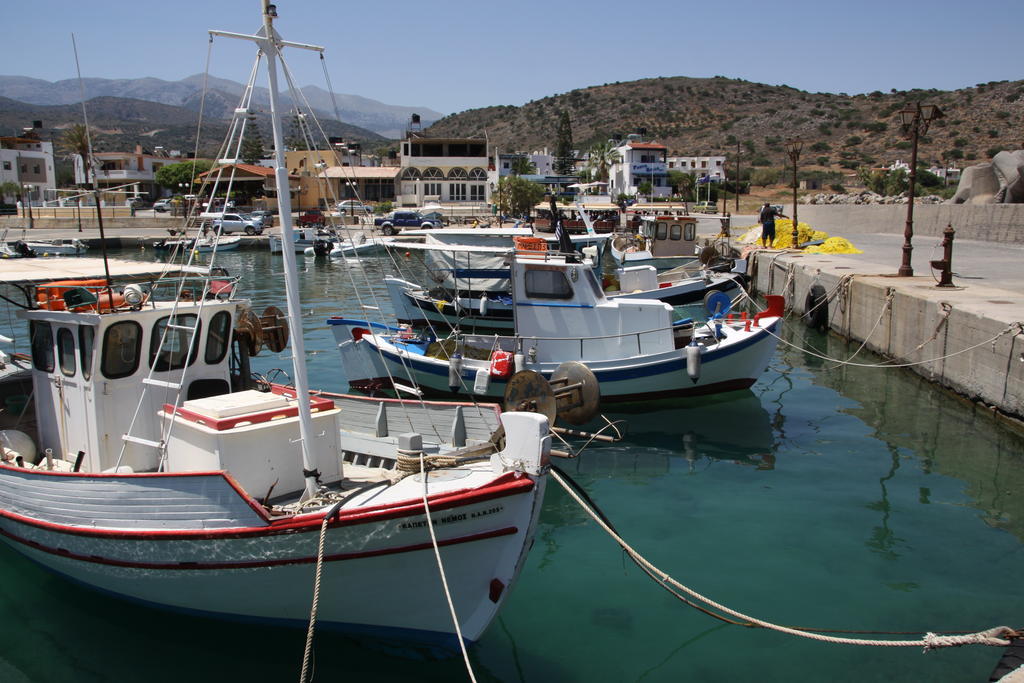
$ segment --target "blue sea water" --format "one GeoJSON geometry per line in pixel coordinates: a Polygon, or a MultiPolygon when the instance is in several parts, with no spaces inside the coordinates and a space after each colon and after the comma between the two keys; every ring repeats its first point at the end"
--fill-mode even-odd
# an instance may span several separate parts
{"type": "MultiPolygon", "coordinates": [[[[662,570],[716,601],[773,623],[816,628],[906,632],[900,639],[917,639],[926,631],[969,631],[997,625],[1024,626],[1024,605],[1018,579],[1024,556],[1024,438],[968,403],[940,391],[906,371],[838,366],[784,345],[753,389],[721,396],[618,408],[608,416],[628,422],[628,438],[617,444],[596,443],[560,466],[585,489],[630,543],[662,570]]],[[[530,559],[498,619],[469,653],[477,676],[484,681],[985,681],[1001,653],[997,648],[966,647],[923,654],[918,648],[874,648],[817,643],[769,631],[725,624],[682,604],[645,576],[554,482],[550,483],[530,559]]],[[[111,599],[49,574],[0,545],[0,681],[147,681],[296,680],[301,663],[305,632],[176,615],[111,599]]],[[[305,339],[312,386],[337,391],[346,386],[326,317],[375,313],[363,305],[384,308],[382,278],[393,270],[387,259],[365,259],[357,265],[300,260],[305,339]]],[[[336,634],[317,634],[315,680],[432,681],[466,680],[461,659],[414,659],[336,634]]],[[[222,254],[220,264],[239,275],[258,312],[268,305],[284,306],[280,257],[259,250],[222,254]]],[[[798,347],[813,346],[833,358],[847,358],[854,349],[840,340],[808,331],[796,322],[785,326],[785,337],[798,347]]],[[[260,354],[254,366],[263,373],[291,366],[287,352],[260,354]]],[[[3,312],[0,333],[25,335],[3,312]]]]}

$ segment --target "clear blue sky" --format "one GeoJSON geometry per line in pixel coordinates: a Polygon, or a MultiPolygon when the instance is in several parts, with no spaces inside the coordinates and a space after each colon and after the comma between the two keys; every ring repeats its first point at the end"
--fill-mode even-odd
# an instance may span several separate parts
{"type": "MultiPolygon", "coordinates": [[[[855,93],[917,88],[955,89],[995,80],[1024,78],[1020,33],[1024,20],[1023,0],[932,0],[864,0],[860,2],[739,0],[713,3],[657,0],[629,3],[592,0],[588,2],[441,0],[359,2],[331,0],[279,0],[277,28],[287,40],[324,45],[333,89],[394,104],[428,107],[446,113],[490,105],[517,104],[578,88],[656,76],[723,76],[814,91],[855,93]]],[[[52,81],[75,77],[70,34],[75,33],[84,76],[111,78],[156,77],[173,81],[205,70],[207,28],[251,33],[259,27],[259,0],[179,0],[175,2],[39,0],[16,11],[7,6],[4,36],[0,44],[0,74],[29,76],[52,81]]],[[[253,52],[245,42],[220,39],[214,45],[211,74],[238,81],[246,80],[253,52]]],[[[300,85],[325,85],[317,56],[293,51],[288,59],[300,85]]]]}

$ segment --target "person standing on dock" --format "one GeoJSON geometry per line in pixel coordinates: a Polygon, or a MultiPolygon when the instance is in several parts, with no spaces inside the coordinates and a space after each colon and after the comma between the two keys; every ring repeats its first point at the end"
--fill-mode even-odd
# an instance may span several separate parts
{"type": "Polygon", "coordinates": [[[775,217],[788,218],[768,203],[770,202],[765,202],[759,214],[759,221],[762,226],[762,230],[761,237],[762,245],[766,248],[770,247],[775,238],[775,217]]]}

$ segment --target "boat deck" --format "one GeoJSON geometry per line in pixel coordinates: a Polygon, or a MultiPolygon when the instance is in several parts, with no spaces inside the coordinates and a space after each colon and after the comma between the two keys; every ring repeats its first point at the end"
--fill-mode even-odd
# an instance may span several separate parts
{"type": "MultiPolygon", "coordinates": [[[[4,259],[4,268],[0,272],[0,283],[16,285],[67,279],[96,279],[106,277],[103,258],[81,257],[58,258],[30,258],[4,259]]],[[[151,262],[142,262],[114,259],[107,259],[111,278],[156,277],[176,275],[185,272],[205,274],[207,269],[196,267],[186,268],[180,265],[151,262]]]]}

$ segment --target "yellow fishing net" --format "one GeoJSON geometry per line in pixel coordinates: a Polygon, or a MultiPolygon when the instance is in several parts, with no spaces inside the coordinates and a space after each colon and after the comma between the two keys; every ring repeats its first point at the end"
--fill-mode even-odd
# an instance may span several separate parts
{"type": "MultiPolygon", "coordinates": [[[[845,238],[837,237],[831,237],[825,232],[815,230],[805,223],[801,221],[798,225],[798,232],[799,244],[803,245],[811,241],[825,240],[822,244],[805,247],[803,253],[827,253],[831,254],[856,253],[864,253],[845,238]]],[[[780,218],[775,223],[775,238],[770,246],[775,249],[787,249],[793,247],[792,232],[792,220],[780,218]]],[[[744,231],[737,241],[744,244],[759,244],[761,236],[761,224],[739,229],[744,231]]]]}

